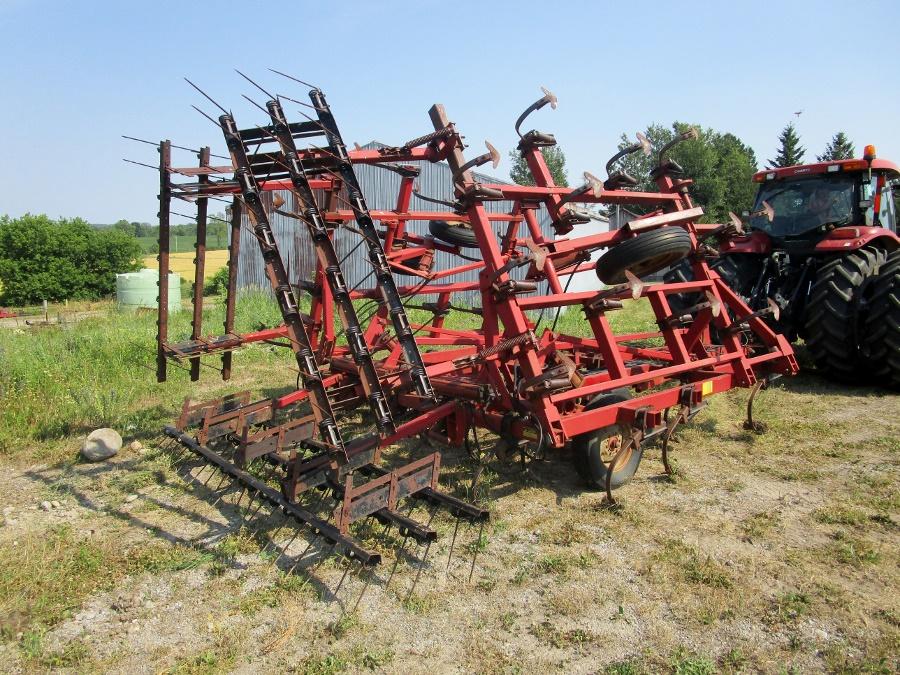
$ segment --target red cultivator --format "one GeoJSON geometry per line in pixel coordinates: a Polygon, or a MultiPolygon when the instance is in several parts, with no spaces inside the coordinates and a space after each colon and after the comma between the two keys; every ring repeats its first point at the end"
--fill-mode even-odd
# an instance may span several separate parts
{"type": "MultiPolygon", "coordinates": [[[[487,512],[439,490],[440,453],[432,453],[391,469],[381,467],[381,449],[415,436],[463,446],[479,427],[500,435],[503,456],[540,457],[571,444],[578,470],[590,486],[611,492],[633,477],[647,443],[660,436],[667,471],[667,443],[678,424],[697,414],[707,396],[738,386],[758,388],[770,378],[798,370],[790,346],[732,292],[707,265],[697,237],[717,227],[696,223],[703,210],[693,206],[678,167],[662,153],[654,175],[659,192],[633,192],[634,179],[614,169],[623,154],[647,150],[643,139],[610,160],[605,182],[585,173],[585,185],[573,189],[555,186],[540,149],[555,144],[554,136],[536,131],[520,134],[519,148],[534,177],[534,187],[478,182],[471,169],[498,159],[496,149],[467,162],[461,137],[438,104],[428,112],[435,131],[397,147],[348,150],[322,91],[308,92],[314,117],[290,123],[277,95],[260,107],[267,117],[260,125],[241,129],[225,110],[217,120],[232,159],[228,166],[210,166],[209,149],[201,150],[199,167],[173,168],[168,141],[161,143],[160,271],[167,272],[170,202],[173,197],[197,204],[198,244],[192,339],[173,343],[167,335],[167,288],[160,286],[158,378],[165,379],[168,360],[189,361],[196,380],[201,357],[221,352],[223,377],[230,377],[232,350],[250,342],[267,341],[293,350],[300,376],[299,389],[278,398],[251,402],[247,394],[185,407],[176,425],[165,432],[249,495],[248,505],[268,503],[346,556],[369,566],[380,561],[350,530],[353,523],[371,517],[428,547],[435,531],[399,512],[401,502],[447,508],[457,518],[484,524],[487,512]],[[207,200],[224,196],[232,199],[231,261],[224,336],[203,338],[200,325],[207,200]],[[248,334],[234,333],[237,248],[241,226],[253,228],[284,323],[279,327],[248,334]],[[291,218],[308,233],[318,260],[313,277],[289,279],[270,225],[272,211],[291,218]],[[456,200],[435,211],[411,210],[418,163],[447,161],[452,172],[456,200]],[[364,163],[401,175],[395,210],[369,210],[354,170],[364,163]],[[591,218],[583,205],[638,205],[650,211],[617,231],[568,238],[574,226],[591,218]],[[333,241],[338,227],[354,234],[371,267],[371,287],[348,287],[333,241]],[[607,318],[629,299],[649,301],[659,330],[615,336],[607,318]],[[535,315],[569,306],[581,308],[592,337],[567,335],[542,327],[535,315]],[[693,261],[694,281],[674,284],[646,283],[640,279],[685,257],[693,261]],[[351,436],[341,410],[368,405],[373,431],[351,436]],[[596,269],[605,289],[569,294],[563,278],[596,269]],[[456,311],[481,317],[478,329],[449,329],[445,319],[456,311]],[[666,296],[692,292],[703,301],[673,314],[666,296]],[[457,256],[459,265],[435,271],[433,262],[438,250],[457,256]],[[481,306],[454,305],[454,295],[477,292],[481,306]],[[409,221],[430,221],[430,238],[408,230],[409,221]],[[432,313],[427,323],[411,323],[407,306],[432,313]],[[508,213],[489,213],[484,204],[502,200],[514,205],[508,213]],[[545,208],[557,236],[546,238],[538,217],[545,208]],[[298,290],[311,294],[309,314],[299,310],[298,290]],[[313,494],[332,502],[324,513],[313,508],[313,494]],[[592,250],[609,249],[595,264],[589,261],[592,250]],[[452,280],[475,269],[478,281],[452,280]],[[416,282],[398,285],[395,274],[416,282]],[[361,320],[362,306],[374,310],[361,320]],[[175,175],[193,182],[174,183],[175,175]]],[[[517,120],[516,132],[528,114],[557,100],[548,91],[517,120]]],[[[306,554],[291,555],[291,542],[275,546],[299,565],[306,554]]]]}

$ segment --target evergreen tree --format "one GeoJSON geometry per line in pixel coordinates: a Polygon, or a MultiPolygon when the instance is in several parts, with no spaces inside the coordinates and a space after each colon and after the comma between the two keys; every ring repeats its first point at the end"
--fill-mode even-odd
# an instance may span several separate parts
{"type": "MultiPolygon", "coordinates": [[[[565,167],[565,156],[562,150],[557,146],[551,146],[540,149],[543,155],[554,181],[557,186],[569,187],[565,167]]],[[[510,177],[516,184],[533,186],[535,183],[525,160],[517,151],[510,151],[510,158],[513,164],[510,172],[510,177]]]]}
{"type": "Polygon", "coordinates": [[[821,162],[848,159],[854,158],[855,153],[855,149],[853,144],[842,131],[836,133],[826,147],[824,154],[816,157],[821,162]]]}
{"type": "Polygon", "coordinates": [[[783,130],[779,137],[780,147],[774,160],[769,160],[769,168],[777,168],[798,165],[803,163],[805,149],[799,144],[800,140],[793,123],[789,123],[783,130]]]}

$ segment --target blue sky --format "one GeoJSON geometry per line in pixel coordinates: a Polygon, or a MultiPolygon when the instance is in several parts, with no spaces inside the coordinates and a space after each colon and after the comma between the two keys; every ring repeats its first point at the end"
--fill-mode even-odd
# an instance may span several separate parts
{"type": "MultiPolygon", "coordinates": [[[[187,75],[233,111],[242,125],[256,124],[261,114],[239,96],[257,93],[232,70],[236,67],[285,94],[305,100],[305,92],[265,71],[273,66],[323,87],[348,141],[398,143],[430,130],[427,107],[440,101],[476,152],[487,138],[505,155],[496,175],[508,175],[507,151],[515,147],[514,120],[546,85],[560,98],[559,109],[542,111],[531,120],[538,129],[554,133],[566,155],[572,182],[586,169],[600,175],[623,130],[631,134],[650,123],[691,122],[734,133],[755,149],[761,163],[774,155],[778,132],[794,119],[811,161],[836,130],[845,130],[858,147],[875,142],[880,156],[900,161],[898,64],[900,60],[900,2],[670,2],[666,3],[536,2],[227,2],[84,2],[0,0],[0,131],[5,135],[0,164],[0,213],[82,217],[93,222],[155,219],[157,183],[152,171],[122,163],[122,157],[155,163],[155,150],[121,139],[120,134],[222,148],[219,131],[189,107],[212,108],[181,79],[187,75]]],[[[175,159],[191,165],[193,156],[181,155],[175,159]]]]}

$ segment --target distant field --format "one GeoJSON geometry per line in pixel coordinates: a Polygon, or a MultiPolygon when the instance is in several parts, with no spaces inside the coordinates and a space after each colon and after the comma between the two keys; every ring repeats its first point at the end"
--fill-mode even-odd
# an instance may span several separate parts
{"type": "MultiPolygon", "coordinates": [[[[171,252],[192,252],[195,241],[194,235],[173,235],[170,240],[171,252]]],[[[145,253],[149,253],[155,250],[158,243],[158,238],[155,234],[136,238],[145,253]]],[[[227,240],[223,237],[217,237],[213,236],[208,238],[207,244],[209,248],[217,248],[224,249],[227,245],[227,240]]]]}
{"type": "MultiPolygon", "coordinates": [[[[194,251],[170,253],[170,269],[188,281],[193,280],[194,270],[194,251]]],[[[207,251],[204,278],[209,278],[226,265],[228,260],[228,250],[223,250],[207,251]]],[[[151,269],[156,268],[158,264],[156,254],[143,257],[144,266],[151,269]]]]}

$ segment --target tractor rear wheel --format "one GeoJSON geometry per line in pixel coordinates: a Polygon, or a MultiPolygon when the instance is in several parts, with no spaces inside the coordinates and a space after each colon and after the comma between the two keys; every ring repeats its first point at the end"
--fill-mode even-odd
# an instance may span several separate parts
{"type": "Polygon", "coordinates": [[[869,304],[869,312],[866,322],[864,347],[867,359],[877,376],[892,387],[900,388],[900,248],[890,253],[872,284],[873,288],[869,304]]]}
{"type": "Polygon", "coordinates": [[[626,270],[640,278],[644,277],[667,267],[689,255],[692,249],[691,235],[681,227],[664,227],[659,229],[643,233],[614,246],[597,260],[595,269],[598,277],[603,283],[610,284],[624,283],[626,270]]]}
{"type": "Polygon", "coordinates": [[[818,369],[830,378],[849,383],[858,383],[871,379],[871,364],[867,363],[859,343],[860,334],[865,325],[863,296],[867,287],[886,257],[885,251],[869,247],[865,247],[829,261],[818,270],[817,278],[811,289],[805,319],[806,345],[818,369]]]}
{"type": "MultiPolygon", "coordinates": [[[[608,470],[613,459],[624,444],[630,441],[630,428],[626,425],[614,424],[574,437],[572,444],[576,469],[589,488],[595,490],[605,490],[608,470]]],[[[612,475],[610,484],[612,489],[616,489],[628,483],[634,476],[642,458],[643,448],[639,446],[628,451],[625,456],[621,457],[612,475]]],[[[632,397],[626,392],[616,391],[596,397],[585,407],[586,411],[625,401],[632,397]]]]}

